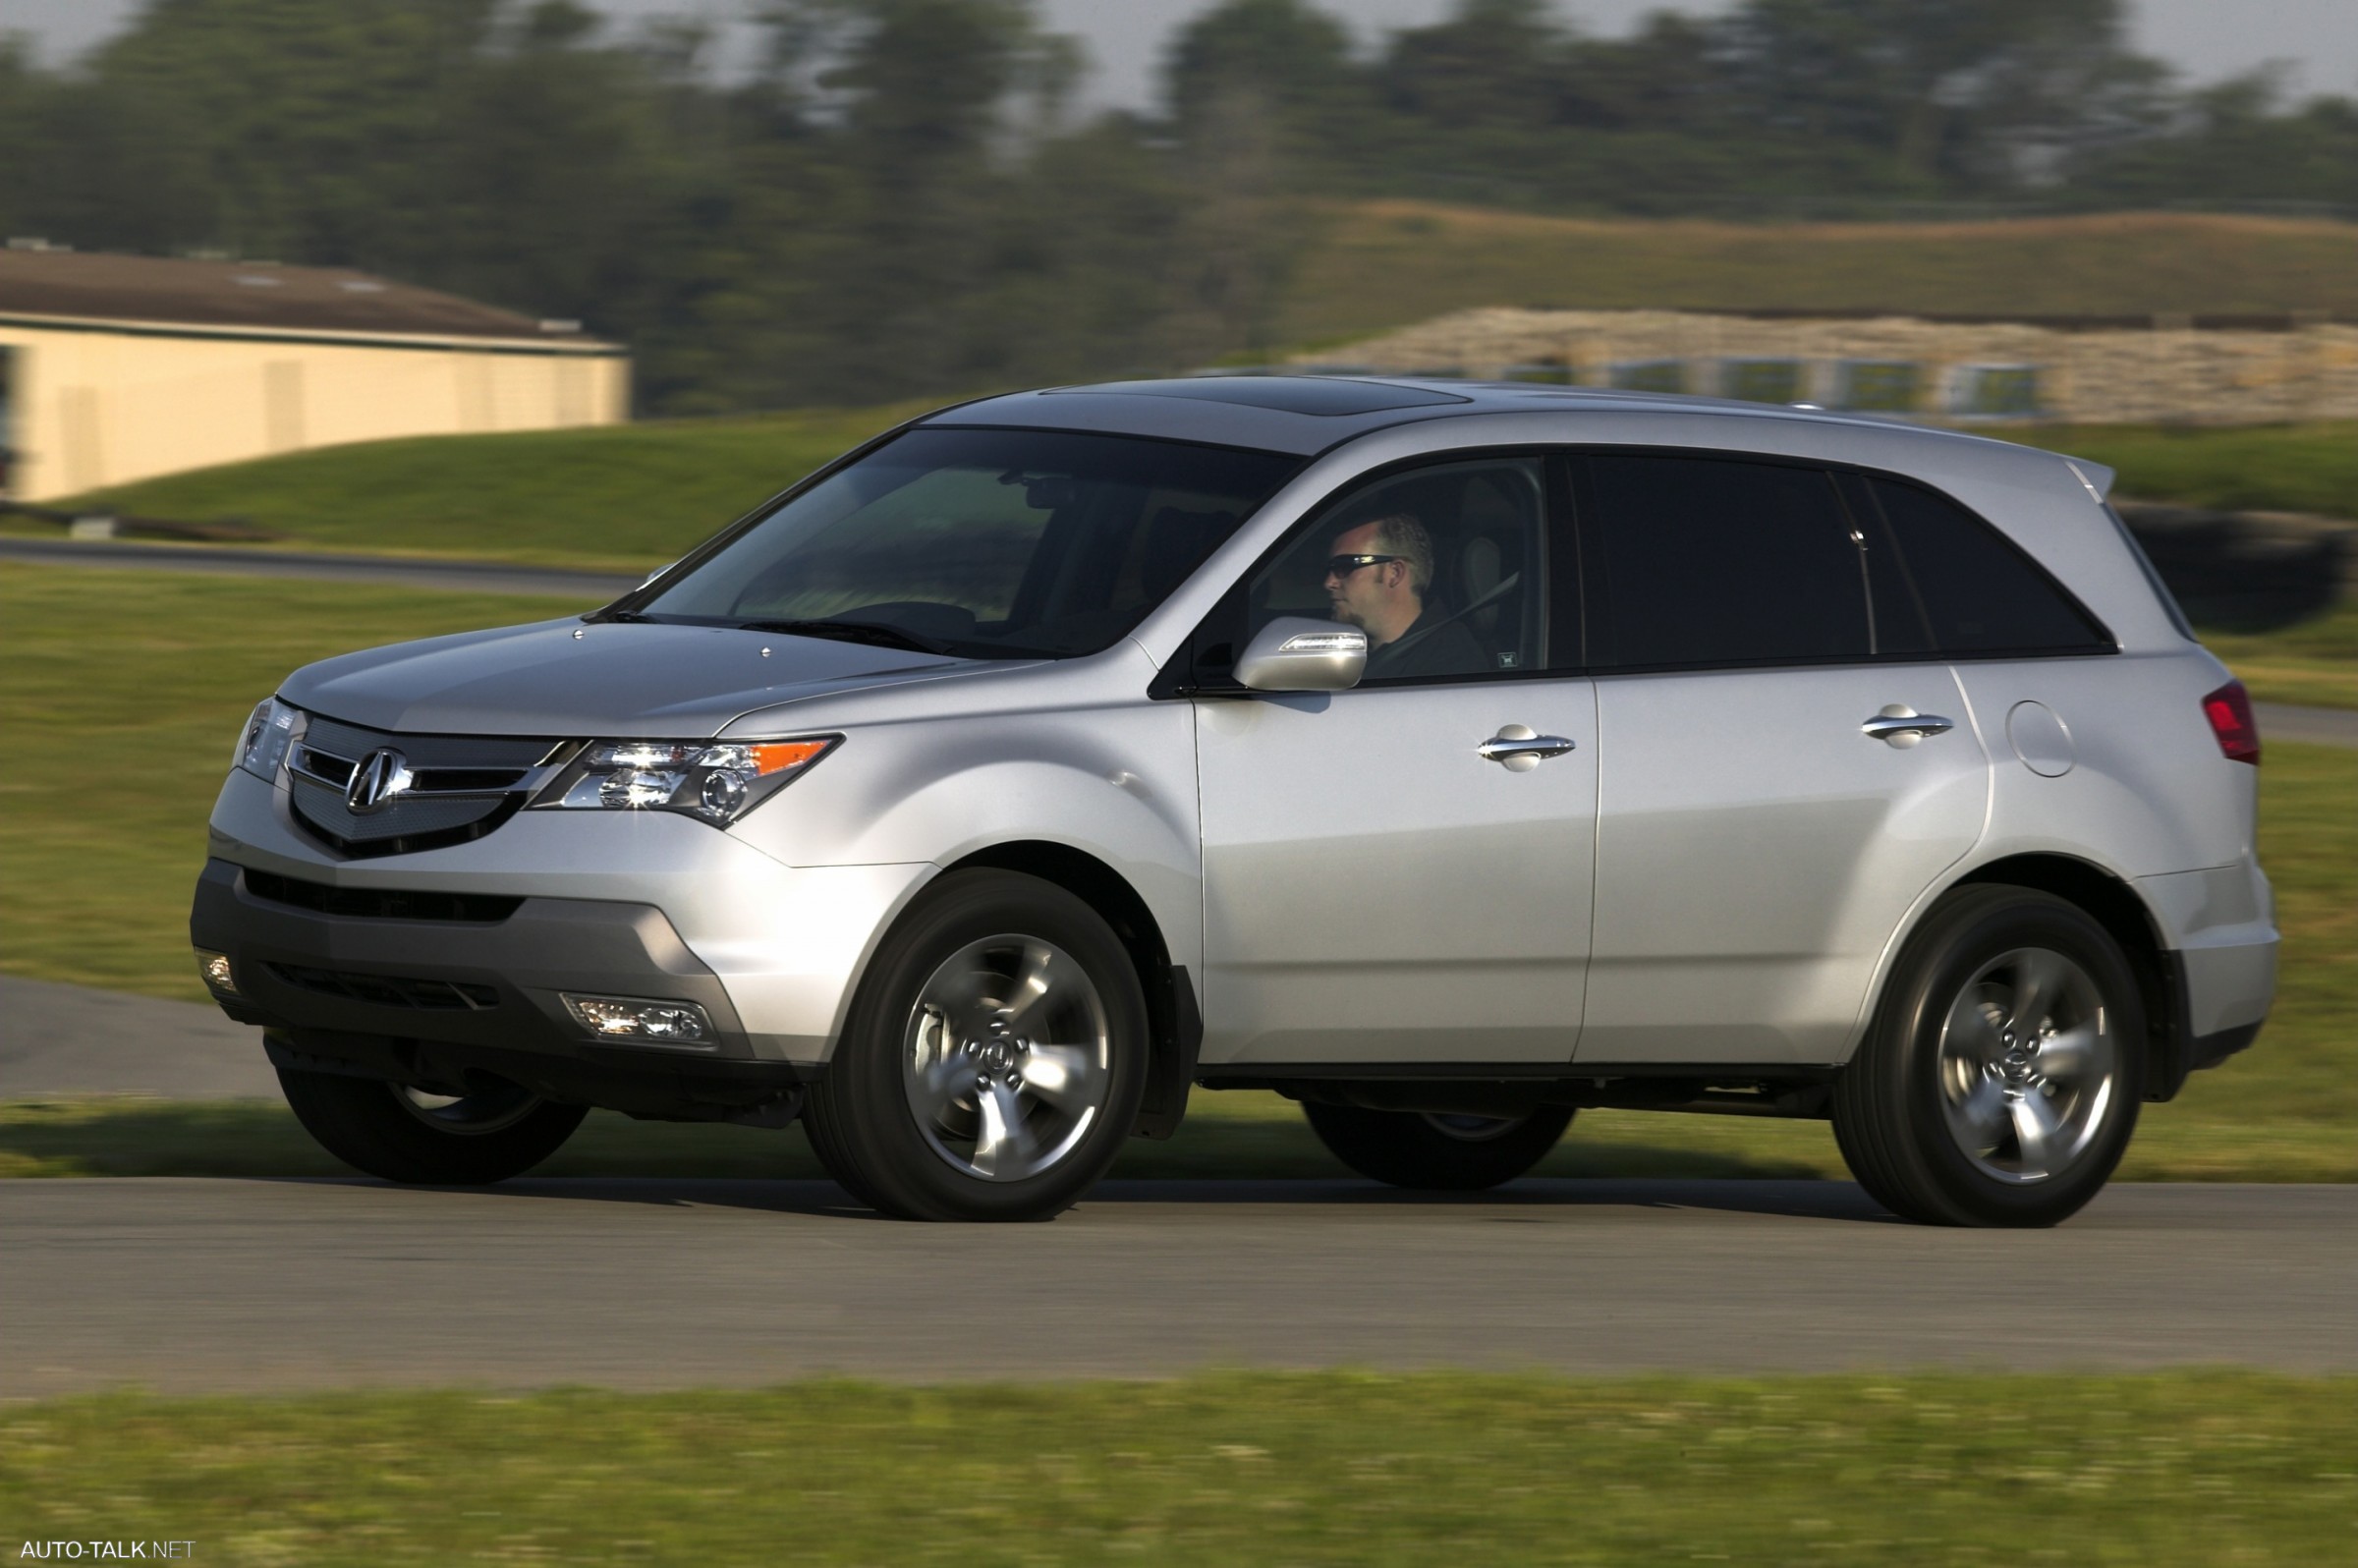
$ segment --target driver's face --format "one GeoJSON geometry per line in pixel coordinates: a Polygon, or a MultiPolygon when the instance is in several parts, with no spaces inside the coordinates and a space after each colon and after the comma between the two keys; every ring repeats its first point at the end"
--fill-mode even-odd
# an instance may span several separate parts
{"type": "MultiPolygon", "coordinates": [[[[1395,569],[1391,562],[1367,565],[1344,571],[1328,570],[1323,585],[1329,597],[1331,619],[1369,630],[1372,618],[1390,597],[1387,575],[1395,569]]],[[[1376,526],[1371,524],[1345,531],[1334,537],[1329,548],[1330,556],[1381,553],[1375,547],[1376,526]]]]}

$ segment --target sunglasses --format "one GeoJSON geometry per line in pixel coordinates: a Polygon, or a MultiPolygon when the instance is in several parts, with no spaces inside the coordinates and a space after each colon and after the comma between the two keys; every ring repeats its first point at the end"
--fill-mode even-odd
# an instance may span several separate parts
{"type": "Polygon", "coordinates": [[[1401,556],[1386,554],[1339,554],[1330,557],[1326,565],[1326,576],[1332,578],[1343,578],[1366,566],[1404,560],[1401,556]]]}

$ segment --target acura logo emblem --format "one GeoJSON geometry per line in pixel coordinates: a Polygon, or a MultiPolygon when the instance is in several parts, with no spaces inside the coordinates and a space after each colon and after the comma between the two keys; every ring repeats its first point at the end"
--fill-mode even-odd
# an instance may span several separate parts
{"type": "Polygon", "coordinates": [[[413,786],[414,776],[406,758],[397,750],[378,749],[365,756],[356,766],[347,794],[347,805],[356,814],[367,814],[386,809],[413,786]]]}

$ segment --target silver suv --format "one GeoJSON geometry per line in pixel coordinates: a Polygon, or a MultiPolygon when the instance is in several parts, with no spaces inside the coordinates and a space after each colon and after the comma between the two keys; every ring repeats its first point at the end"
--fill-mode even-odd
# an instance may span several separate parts
{"type": "Polygon", "coordinates": [[[399,1182],[495,1182],[543,1160],[595,1105],[648,1118],[806,1126],[826,1167],[861,1201],[911,1218],[1031,1218],[1070,1205],[1134,1136],[1169,1137],[1194,1088],[1266,1088],[1298,1100],[1324,1145],[1366,1176],[1414,1188],[1484,1188],[1528,1171],[1584,1106],[1830,1118],[1850,1167],[1895,1212],[1938,1224],[2052,1224],[2106,1181],[2146,1101],[2251,1042],[2271,1001],[2277,937],[2254,844],[2257,737],[2241,687],[2199,645],[2105,501],[2106,470],[1990,440],[1807,411],[1563,389],[1277,377],[1128,383],[1006,395],[929,415],[847,455],[594,614],[357,652],[301,669],[253,712],[215,812],[191,924],[201,974],[230,1016],[257,1025],[302,1123],[342,1160],[399,1182]]]}

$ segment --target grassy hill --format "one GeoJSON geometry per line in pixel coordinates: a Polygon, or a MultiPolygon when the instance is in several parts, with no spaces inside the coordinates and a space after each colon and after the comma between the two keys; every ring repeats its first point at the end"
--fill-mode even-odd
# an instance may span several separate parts
{"type": "Polygon", "coordinates": [[[817,411],[726,420],[659,421],[590,429],[414,438],[329,447],[172,476],[96,492],[61,504],[69,509],[188,520],[244,517],[299,545],[365,551],[460,556],[641,572],[674,557],[818,466],[881,430],[937,403],[849,411],[817,411]]]}
{"type": "Polygon", "coordinates": [[[1881,309],[1936,313],[2105,314],[2317,311],[2358,315],[2358,223],[2206,214],[2124,213],[1963,223],[1790,224],[1570,219],[1403,201],[1376,201],[1327,207],[1319,240],[1306,252],[1275,325],[1280,344],[1330,346],[1471,307],[1881,309]]]}

